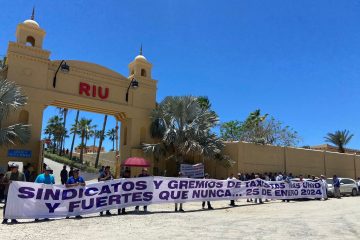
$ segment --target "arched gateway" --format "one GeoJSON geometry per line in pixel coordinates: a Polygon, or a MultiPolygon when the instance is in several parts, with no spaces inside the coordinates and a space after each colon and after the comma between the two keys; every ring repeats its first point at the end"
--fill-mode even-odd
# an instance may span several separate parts
{"type": "Polygon", "coordinates": [[[7,123],[23,122],[31,125],[32,134],[31,141],[25,145],[0,149],[0,167],[5,168],[8,161],[21,161],[25,163],[31,162],[39,171],[41,160],[40,151],[43,110],[48,106],[77,109],[111,115],[121,122],[120,161],[128,157],[143,154],[139,148],[140,141],[151,141],[148,130],[150,123],[149,114],[155,106],[156,98],[157,82],[151,78],[151,70],[152,66],[141,53],[129,65],[129,78],[99,65],[75,60],[55,61],[50,61],[50,51],[42,49],[45,32],[32,17],[18,25],[16,31],[16,42],[9,42],[7,54],[7,63],[8,67],[7,78],[21,86],[28,99],[28,104],[20,111],[13,114],[7,119],[7,123]],[[137,79],[139,86],[136,91],[130,89],[129,94],[127,92],[132,79],[137,79]],[[65,63],[71,68],[66,74],[60,70],[67,70],[65,63]],[[16,155],[8,154],[11,153],[25,153],[16,155]]]}

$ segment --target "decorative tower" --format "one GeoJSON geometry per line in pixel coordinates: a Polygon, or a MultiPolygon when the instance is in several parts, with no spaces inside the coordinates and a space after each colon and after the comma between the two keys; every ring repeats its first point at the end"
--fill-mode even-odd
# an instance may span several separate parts
{"type": "Polygon", "coordinates": [[[143,55],[142,46],[141,44],[139,55],[135,57],[134,61],[132,61],[129,65],[129,79],[130,79],[134,78],[138,80],[151,79],[151,73],[152,65],[151,63],[147,61],[147,60],[143,55]]]}
{"type": "Polygon", "coordinates": [[[43,48],[43,41],[46,33],[35,20],[35,8],[33,8],[31,17],[23,22],[18,24],[16,30],[16,41],[9,43],[7,54],[9,70],[8,73],[8,79],[16,79],[18,84],[24,86],[30,84],[36,84],[39,88],[47,85],[47,78],[42,77],[48,72],[48,69],[50,52],[44,49],[43,48]],[[26,59],[26,65],[21,60],[26,59]]]}
{"type": "Polygon", "coordinates": [[[31,46],[37,48],[42,48],[43,42],[46,32],[42,29],[40,27],[38,23],[34,20],[35,18],[35,8],[33,8],[32,14],[30,19],[26,20],[22,23],[18,24],[16,31],[16,39],[17,43],[28,46],[31,46]]]}

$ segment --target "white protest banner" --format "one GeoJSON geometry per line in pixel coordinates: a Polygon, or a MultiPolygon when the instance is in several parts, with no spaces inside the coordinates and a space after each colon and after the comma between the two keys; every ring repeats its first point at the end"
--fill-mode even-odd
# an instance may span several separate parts
{"type": "Polygon", "coordinates": [[[192,178],[200,178],[204,177],[204,165],[201,163],[193,165],[189,164],[181,164],[180,166],[180,170],[183,175],[184,176],[192,178]]]}
{"type": "Polygon", "coordinates": [[[181,203],[193,201],[203,201],[226,200],[245,198],[286,199],[307,198],[322,198],[322,183],[309,181],[299,182],[268,182],[260,179],[256,179],[248,181],[230,180],[199,179],[179,178],[153,177],[145,177],[143,178],[137,178],[119,179],[91,184],[84,187],[79,186],[71,188],[67,188],[61,185],[49,185],[25,182],[12,182],[9,189],[5,217],[9,219],[46,218],[52,218],[81,215],[99,212],[106,210],[122,208],[132,206],[166,203],[181,203]]]}

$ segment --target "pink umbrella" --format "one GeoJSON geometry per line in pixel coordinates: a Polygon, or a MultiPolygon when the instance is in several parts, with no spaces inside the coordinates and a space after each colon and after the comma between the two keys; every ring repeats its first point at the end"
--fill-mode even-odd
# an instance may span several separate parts
{"type": "Polygon", "coordinates": [[[123,166],[132,167],[149,167],[150,165],[148,161],[143,158],[136,157],[132,157],[127,159],[122,163],[123,166]]]}

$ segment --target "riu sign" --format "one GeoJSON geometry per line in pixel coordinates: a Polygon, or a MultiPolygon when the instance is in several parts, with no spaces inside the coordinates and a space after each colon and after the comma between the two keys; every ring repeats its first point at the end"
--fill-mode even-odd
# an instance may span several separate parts
{"type": "Polygon", "coordinates": [[[80,81],[79,90],[79,94],[82,95],[91,96],[95,98],[98,97],[101,99],[107,99],[109,95],[109,88],[107,88],[103,89],[101,86],[91,85],[87,83],[81,82],[80,81]]]}

